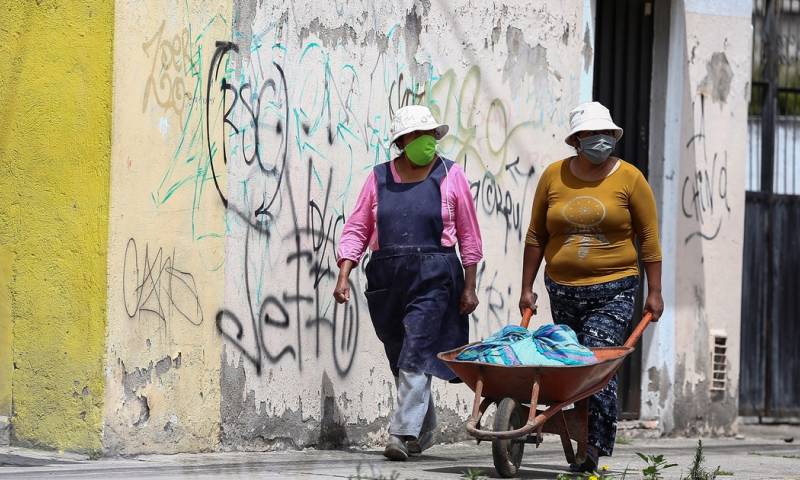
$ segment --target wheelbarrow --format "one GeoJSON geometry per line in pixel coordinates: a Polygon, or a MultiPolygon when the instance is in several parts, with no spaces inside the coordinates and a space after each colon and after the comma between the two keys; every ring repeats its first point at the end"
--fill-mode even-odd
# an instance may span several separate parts
{"type": "MultiPolygon", "coordinates": [[[[588,410],[589,397],[603,389],[613,377],[627,356],[633,352],[636,344],[652,319],[652,314],[646,313],[623,346],[592,348],[598,361],[592,364],[573,366],[507,366],[455,360],[459,353],[473,343],[438,355],[475,393],[472,412],[466,426],[467,432],[479,441],[491,439],[494,464],[499,475],[506,478],[515,476],[521,464],[525,443],[541,444],[543,433],[559,434],[568,463],[582,463],[586,457],[588,438],[588,410]],[[488,407],[497,404],[492,431],[481,428],[481,420],[488,407]],[[573,448],[572,441],[577,442],[577,455],[573,448]]],[[[529,308],[522,317],[521,325],[527,328],[534,311],[529,308]]]]}

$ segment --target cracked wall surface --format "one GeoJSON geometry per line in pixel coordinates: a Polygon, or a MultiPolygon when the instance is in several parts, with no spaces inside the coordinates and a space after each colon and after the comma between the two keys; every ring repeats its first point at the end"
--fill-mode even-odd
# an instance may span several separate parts
{"type": "Polygon", "coordinates": [[[114,88],[108,276],[108,337],[106,346],[104,448],[109,455],[148,452],[210,451],[219,448],[219,376],[222,347],[215,328],[215,314],[222,301],[225,231],[224,210],[217,200],[202,192],[213,189],[204,152],[207,137],[203,101],[206,96],[205,72],[213,55],[215,40],[230,39],[231,5],[227,2],[152,2],[139,3],[117,2],[115,15],[114,88]]]}
{"type": "Polygon", "coordinates": [[[734,432],[737,413],[739,362],[741,290],[741,262],[743,245],[745,189],[744,167],[747,153],[747,117],[750,88],[751,42],[750,9],[741,1],[742,8],[710,13],[703,8],[708,2],[687,2],[686,21],[686,108],[679,181],[681,214],[676,225],[679,242],[677,269],[680,282],[677,288],[676,372],[673,384],[675,399],[675,432],[729,434],[734,432]],[[711,385],[713,335],[725,336],[727,340],[726,381],[724,391],[712,392],[711,385]]]}
{"type": "MultiPolygon", "coordinates": [[[[351,276],[352,302],[338,307],[331,298],[336,272],[335,247],[368,170],[395,155],[388,142],[392,117],[400,106],[423,103],[452,128],[440,151],[465,167],[484,236],[485,258],[478,271],[479,307],[469,322],[471,339],[481,338],[516,320],[523,241],[536,183],[544,166],[571,153],[562,140],[568,126],[568,111],[590,94],[594,52],[591,2],[506,2],[494,4],[458,1],[337,2],[204,1],[200,2],[116,2],[114,120],[112,148],[104,444],[107,454],[375,445],[383,440],[396,390],[382,348],[373,331],[363,295],[363,265],[351,276]]],[[[659,325],[660,342],[675,346],[675,356],[657,358],[644,373],[643,400],[649,413],[672,415],[668,423],[684,430],[729,432],[733,418],[738,356],[729,356],[731,379],[724,394],[713,396],[708,392],[709,334],[724,330],[730,346],[738,345],[739,270],[730,268],[730,258],[741,258],[745,126],[750,53],[743,16],[718,17],[688,2],[688,12],[680,11],[684,49],[675,53],[682,95],[667,100],[681,112],[674,169],[661,169],[672,213],[667,222],[677,242],[668,261],[676,274],[673,319],[659,325]]],[[[466,387],[435,382],[441,441],[461,439],[473,395],[466,387]]],[[[535,284],[541,295],[540,323],[551,320],[543,285],[535,284]]]]}
{"type": "MultiPolygon", "coordinates": [[[[148,2],[145,8],[118,1],[116,19],[114,122],[110,240],[105,448],[110,453],[247,449],[374,444],[384,438],[395,389],[381,346],[373,332],[363,296],[364,271],[353,272],[354,300],[345,308],[332,303],[337,239],[370,167],[393,156],[388,141],[393,113],[403,105],[424,103],[452,128],[442,146],[442,153],[465,166],[484,231],[486,261],[480,268],[478,289],[482,303],[470,324],[473,339],[516,320],[517,276],[535,182],[544,165],[569,153],[560,140],[567,126],[567,113],[579,100],[582,60],[587,55],[581,4],[506,2],[501,6],[419,1],[338,4],[322,7],[313,2],[273,3],[238,0],[192,4],[148,2]]],[[[461,437],[472,394],[464,386],[435,385],[444,441],[461,437]]]]}
{"type": "MultiPolygon", "coordinates": [[[[556,140],[566,127],[566,114],[578,100],[579,67],[573,62],[583,47],[581,9],[552,2],[534,8],[523,2],[507,2],[503,7],[457,2],[385,2],[372,5],[346,4],[334,9],[277,6],[234,2],[234,11],[249,12],[252,18],[238,17],[230,45],[218,47],[223,64],[231,66],[228,92],[238,91],[242,103],[229,113],[228,135],[239,130],[239,140],[214,139],[227,145],[228,162],[214,163],[226,176],[222,192],[230,225],[226,245],[225,298],[217,324],[225,343],[221,416],[222,442],[225,448],[272,448],[276,446],[332,446],[374,444],[386,435],[386,418],[392,407],[395,388],[380,345],[375,338],[361,292],[365,284],[361,269],[352,276],[352,289],[358,293],[348,307],[337,307],[330,298],[336,274],[333,248],[369,168],[392,157],[388,137],[392,116],[403,105],[418,103],[430,105],[439,119],[450,124],[452,134],[441,143],[443,153],[464,165],[471,181],[484,232],[487,259],[480,272],[479,294],[483,303],[470,325],[474,339],[513,321],[522,233],[526,229],[535,179],[543,166],[567,152],[556,140]]],[[[443,439],[463,438],[463,422],[472,398],[468,388],[436,384],[443,439]]],[[[218,93],[210,99],[212,111],[222,110],[223,98],[218,93]]]]}
{"type": "MultiPolygon", "coordinates": [[[[13,443],[107,455],[375,445],[385,440],[396,388],[367,312],[363,264],[351,275],[352,300],[346,307],[334,304],[331,294],[337,273],[334,249],[369,169],[397,154],[388,143],[392,117],[402,105],[425,104],[451,129],[439,150],[466,170],[484,238],[485,260],[478,268],[479,307],[470,319],[470,339],[481,338],[516,320],[523,241],[537,179],[548,164],[573,153],[562,141],[571,108],[593,96],[595,2],[426,0],[317,2],[265,2],[260,0],[120,1],[83,3],[47,1],[23,8],[14,4],[0,22],[0,50],[8,60],[0,69],[7,140],[0,143],[0,201],[0,417],[11,416],[13,443]],[[53,51],[40,45],[68,45],[53,51]]],[[[657,49],[652,91],[666,96],[653,99],[651,174],[661,215],[667,313],[643,341],[642,412],[669,433],[734,433],[737,391],[747,106],[750,93],[751,1],[687,0],[655,3],[657,49]],[[725,387],[714,392],[710,374],[713,336],[725,336],[727,348],[725,387]]],[[[462,440],[473,393],[467,387],[434,382],[440,441],[462,440]]],[[[541,294],[539,324],[551,320],[541,278],[534,287],[541,294]]]]}

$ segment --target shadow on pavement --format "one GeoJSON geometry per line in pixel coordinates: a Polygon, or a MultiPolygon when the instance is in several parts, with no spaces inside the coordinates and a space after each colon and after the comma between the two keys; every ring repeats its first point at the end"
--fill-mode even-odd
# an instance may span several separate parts
{"type": "Polygon", "coordinates": [[[36,458],[13,454],[0,454],[0,467],[9,467],[13,466],[18,467],[36,467],[52,465],[80,463],[73,461],[62,460],[43,458],[36,458]]]}
{"type": "MultiPolygon", "coordinates": [[[[493,468],[469,466],[460,466],[458,467],[447,467],[431,469],[425,469],[426,472],[464,475],[469,469],[481,476],[491,478],[501,478],[493,468]]],[[[515,478],[528,479],[555,479],[560,472],[549,468],[548,470],[530,469],[524,464],[515,478]]]]}
{"type": "MultiPolygon", "coordinates": [[[[453,458],[449,457],[443,457],[425,454],[419,456],[410,456],[404,463],[411,463],[419,461],[453,461],[453,458]]],[[[357,453],[368,455],[380,457],[385,460],[387,464],[401,464],[404,462],[392,462],[387,459],[383,458],[383,450],[376,450],[372,451],[361,451],[357,453]]]]}

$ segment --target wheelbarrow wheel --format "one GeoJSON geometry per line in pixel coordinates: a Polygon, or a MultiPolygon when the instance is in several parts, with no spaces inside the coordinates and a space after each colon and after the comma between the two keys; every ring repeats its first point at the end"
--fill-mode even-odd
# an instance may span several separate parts
{"type": "MultiPolygon", "coordinates": [[[[492,449],[494,464],[499,475],[505,478],[515,477],[522,461],[525,443],[524,437],[519,439],[496,439],[492,441],[492,449]]],[[[504,398],[498,405],[495,415],[493,429],[495,431],[506,431],[521,428],[525,422],[525,416],[521,404],[512,398],[504,398]]]]}

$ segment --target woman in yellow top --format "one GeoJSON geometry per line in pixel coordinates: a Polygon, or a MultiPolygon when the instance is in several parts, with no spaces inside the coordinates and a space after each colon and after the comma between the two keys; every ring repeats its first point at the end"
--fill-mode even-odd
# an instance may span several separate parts
{"type": "MultiPolygon", "coordinates": [[[[624,131],[612,121],[609,110],[598,102],[590,102],[579,106],[570,113],[570,131],[565,140],[578,154],[549,165],[540,178],[534,198],[531,221],[526,238],[522,279],[522,292],[519,305],[521,311],[533,304],[532,287],[543,257],[546,263],[545,280],[555,323],[566,324],[575,330],[581,343],[589,347],[621,345],[634,311],[634,301],[639,284],[639,259],[643,263],[648,283],[648,293],[645,307],[656,321],[664,309],[661,291],[661,253],[659,243],[657,211],[652,190],[641,172],[631,164],[610,155],[624,131]],[[636,249],[637,238],[641,249],[641,256],[636,249]]],[[[597,466],[599,456],[611,456],[615,442],[617,413],[616,376],[606,388],[590,399],[589,448],[585,462],[570,467],[578,471],[593,471],[597,466]]]]}

